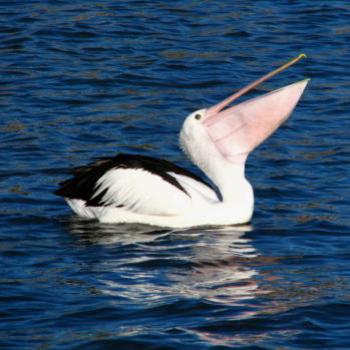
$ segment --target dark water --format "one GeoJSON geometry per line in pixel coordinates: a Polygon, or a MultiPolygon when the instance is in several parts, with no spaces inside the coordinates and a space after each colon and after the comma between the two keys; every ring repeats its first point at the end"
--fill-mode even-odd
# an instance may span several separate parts
{"type": "Polygon", "coordinates": [[[350,73],[350,1],[98,1],[12,1],[0,1],[0,148],[0,218],[1,232],[0,349],[350,349],[350,183],[350,73]],[[249,158],[247,172],[256,192],[256,208],[252,225],[238,229],[169,231],[136,226],[106,225],[80,220],[72,215],[63,201],[52,194],[59,181],[63,180],[69,167],[83,164],[93,158],[123,151],[164,157],[191,167],[177,147],[177,134],[183,119],[190,112],[218,101],[240,87],[303,51],[310,57],[259,88],[260,93],[307,77],[312,79],[304,98],[287,124],[249,158]]]}

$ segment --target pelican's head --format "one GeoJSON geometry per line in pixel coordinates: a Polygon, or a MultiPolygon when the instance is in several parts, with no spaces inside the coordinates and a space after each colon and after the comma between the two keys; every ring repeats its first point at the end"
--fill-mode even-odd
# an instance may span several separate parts
{"type": "Polygon", "coordinates": [[[221,102],[209,108],[195,111],[186,118],[180,136],[182,146],[199,165],[197,158],[205,158],[205,152],[209,156],[220,157],[233,164],[244,165],[247,157],[250,152],[266,139],[289,117],[300,98],[308,82],[308,79],[298,82],[230,107],[229,104],[255,87],[306,56],[302,54],[281,67],[245,87],[221,102]],[[196,157],[196,153],[201,153],[200,157],[196,157]]]}

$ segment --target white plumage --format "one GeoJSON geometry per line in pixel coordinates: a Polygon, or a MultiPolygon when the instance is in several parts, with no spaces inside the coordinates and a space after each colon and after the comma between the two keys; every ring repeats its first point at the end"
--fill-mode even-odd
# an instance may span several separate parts
{"type": "Polygon", "coordinates": [[[123,209],[144,215],[159,215],[163,216],[172,215],[180,215],[190,208],[191,204],[191,198],[184,192],[178,189],[169,183],[165,181],[159,176],[153,174],[148,171],[141,169],[113,169],[109,171],[98,180],[96,186],[97,190],[93,197],[106,190],[103,198],[106,205],[114,207],[123,206],[123,209]]]}
{"type": "Polygon", "coordinates": [[[63,183],[59,194],[65,196],[68,203],[75,213],[82,217],[97,219],[102,222],[111,223],[144,223],[157,226],[176,227],[176,228],[206,225],[226,225],[244,223],[249,221],[253,212],[254,197],[251,186],[244,176],[244,168],[230,163],[224,159],[210,142],[205,134],[200,132],[201,126],[193,116],[205,111],[201,110],[190,115],[185,122],[181,135],[181,143],[183,148],[187,150],[194,163],[199,165],[213,181],[219,185],[219,194],[193,174],[163,160],[148,157],[132,155],[122,155],[110,160],[107,170],[95,180],[92,188],[88,188],[89,178],[93,179],[99,168],[103,168],[107,164],[98,162],[83,168],[79,168],[76,177],[63,183]],[[88,200],[73,198],[79,195],[74,193],[75,189],[86,193],[88,200]],[[191,142],[194,132],[196,136],[196,142],[191,142]],[[188,143],[196,146],[194,153],[188,143]],[[153,172],[152,166],[157,167],[153,172]]]}

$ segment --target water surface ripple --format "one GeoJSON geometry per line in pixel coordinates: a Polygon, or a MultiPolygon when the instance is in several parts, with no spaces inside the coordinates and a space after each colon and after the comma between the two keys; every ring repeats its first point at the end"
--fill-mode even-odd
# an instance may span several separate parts
{"type": "Polygon", "coordinates": [[[350,349],[350,291],[349,252],[350,78],[349,69],[350,5],[348,1],[182,1],[87,1],[13,0],[0,2],[0,149],[0,252],[1,270],[0,349],[11,349],[350,349]],[[251,155],[247,167],[248,176],[255,188],[256,208],[252,225],[240,228],[180,230],[169,231],[135,225],[104,225],[79,219],[72,215],[63,201],[51,194],[71,166],[82,165],[93,158],[128,152],[163,157],[192,168],[177,146],[177,135],[184,117],[196,109],[213,104],[242,86],[303,51],[310,57],[288,71],[259,87],[256,94],[308,77],[312,81],[294,115],[280,131],[251,155]]]}

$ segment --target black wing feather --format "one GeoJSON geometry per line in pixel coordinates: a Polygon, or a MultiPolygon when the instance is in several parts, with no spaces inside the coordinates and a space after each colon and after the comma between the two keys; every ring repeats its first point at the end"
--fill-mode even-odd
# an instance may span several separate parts
{"type": "Polygon", "coordinates": [[[171,172],[189,177],[197,181],[201,182],[210,187],[207,183],[202,180],[199,176],[168,161],[152,157],[140,155],[124,154],[120,154],[111,158],[103,158],[96,161],[85,166],[78,167],[71,170],[73,177],[60,183],[60,187],[54,193],[57,195],[72,199],[81,199],[85,201],[88,206],[104,206],[103,198],[107,189],[97,196],[93,197],[96,191],[96,185],[98,180],[108,171],[112,169],[122,168],[143,169],[161,177],[161,178],[187,194],[187,192],[175,178],[168,173],[171,172]]]}

